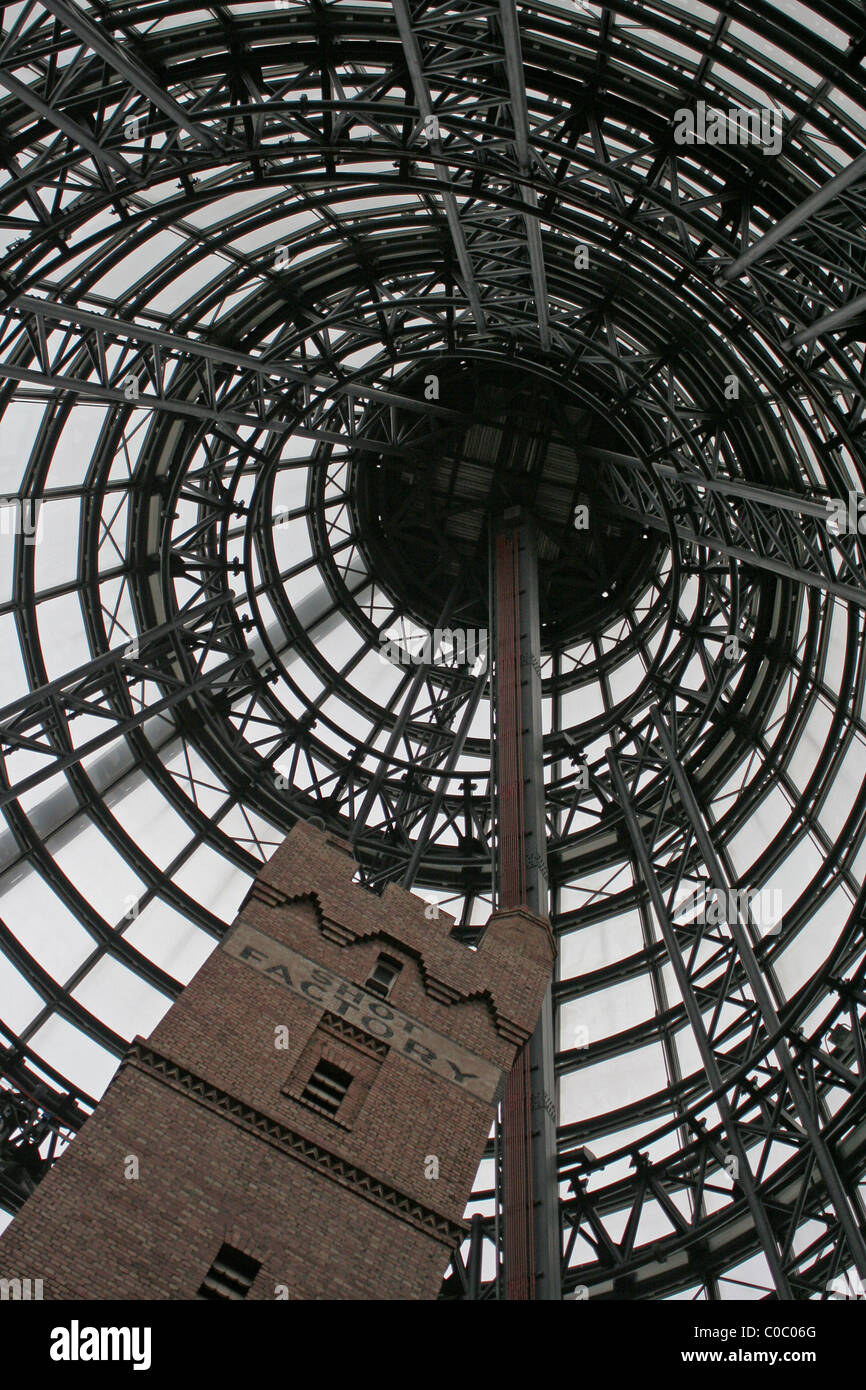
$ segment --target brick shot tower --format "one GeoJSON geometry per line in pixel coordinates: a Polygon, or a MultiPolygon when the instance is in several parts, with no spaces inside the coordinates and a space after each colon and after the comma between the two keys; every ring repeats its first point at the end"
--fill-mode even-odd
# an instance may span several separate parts
{"type": "Polygon", "coordinates": [[[461,1218],[504,1085],[516,1054],[533,1031],[551,976],[555,949],[547,921],[521,908],[494,913],[475,952],[451,938],[448,916],[427,917],[423,901],[390,883],[380,898],[352,882],[356,864],[342,841],[299,823],[261,871],[233,926],[148,1040],[135,1039],[97,1110],[0,1239],[0,1276],[42,1278],[46,1299],[208,1299],[434,1299],[451,1252],[469,1230],[461,1218]]]}

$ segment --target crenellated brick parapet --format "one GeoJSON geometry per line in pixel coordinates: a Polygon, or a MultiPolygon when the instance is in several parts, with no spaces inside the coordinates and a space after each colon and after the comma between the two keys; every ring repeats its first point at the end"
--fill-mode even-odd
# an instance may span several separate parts
{"type": "Polygon", "coordinates": [[[249,1298],[435,1298],[450,1249],[463,1238],[465,1203],[516,1051],[531,1033],[552,971],[554,947],[548,924],[522,910],[494,914],[476,951],[453,939],[448,914],[431,915],[422,900],[391,885],[380,898],[353,881],[357,867],[346,846],[312,827],[299,825],[263,867],[229,932],[148,1039],[137,1039],[92,1118],[0,1240],[0,1276],[22,1270],[44,1279],[45,1297],[195,1298],[200,1288],[220,1289],[236,1260],[238,1281],[249,1298]]]}

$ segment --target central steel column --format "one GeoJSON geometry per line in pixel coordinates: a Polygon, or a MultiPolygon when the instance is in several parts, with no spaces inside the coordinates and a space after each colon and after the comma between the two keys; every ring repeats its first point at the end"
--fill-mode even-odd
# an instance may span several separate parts
{"type": "MultiPolygon", "coordinates": [[[[498,830],[496,889],[498,909],[524,907],[539,915],[548,916],[548,884],[541,721],[540,636],[537,562],[531,522],[518,510],[507,512],[491,531],[491,609],[493,677],[494,822],[498,830]]],[[[553,992],[548,988],[535,1034],[519,1056],[506,1085],[503,1106],[503,1142],[505,1292],[506,1300],[560,1300],[561,1243],[556,1158],[553,992]]]]}

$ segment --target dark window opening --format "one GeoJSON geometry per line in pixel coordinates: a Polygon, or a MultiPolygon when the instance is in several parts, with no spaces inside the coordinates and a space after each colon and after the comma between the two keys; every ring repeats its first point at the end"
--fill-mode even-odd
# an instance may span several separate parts
{"type": "Polygon", "coordinates": [[[353,1078],[352,1074],[321,1057],[315,1068],[302,1093],[301,1099],[325,1111],[330,1115],[336,1115],[347,1093],[353,1078]]]}
{"type": "Polygon", "coordinates": [[[240,1300],[246,1297],[261,1266],[260,1262],[224,1243],[198,1291],[197,1298],[207,1300],[240,1300]]]}
{"type": "Polygon", "coordinates": [[[373,969],[366,982],[366,988],[382,998],[387,998],[397,977],[402,969],[402,963],[386,955],[380,955],[373,969]]]}

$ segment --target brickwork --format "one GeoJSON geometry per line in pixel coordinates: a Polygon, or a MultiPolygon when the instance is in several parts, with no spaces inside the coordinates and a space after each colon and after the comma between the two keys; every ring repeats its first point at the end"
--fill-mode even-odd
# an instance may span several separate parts
{"type": "Polygon", "coordinates": [[[224,1241],[262,1264],[248,1296],[257,1298],[434,1298],[451,1251],[464,1229],[461,1218],[505,1076],[535,1022],[554,959],[548,924],[520,911],[494,915],[476,952],[450,938],[451,918],[426,918],[422,901],[391,885],[380,899],[352,882],[355,864],[339,841],[299,824],[263,869],[230,932],[147,1041],[137,1040],[92,1118],[0,1239],[0,1277],[43,1277],[46,1298],[193,1298],[224,1241]],[[385,998],[367,982],[381,954],[400,967],[385,998]],[[313,1073],[321,1062],[326,1066],[324,1091],[316,1089],[313,1073]]]}

